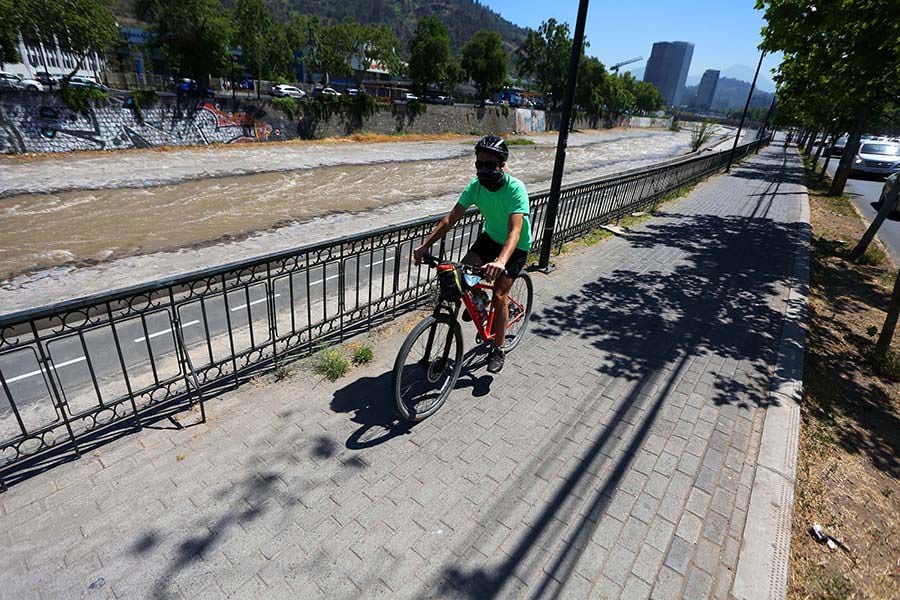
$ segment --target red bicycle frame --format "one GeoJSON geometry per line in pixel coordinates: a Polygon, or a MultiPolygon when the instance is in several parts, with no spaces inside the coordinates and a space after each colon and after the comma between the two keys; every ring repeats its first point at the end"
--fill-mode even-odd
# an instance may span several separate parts
{"type": "MultiPolygon", "coordinates": [[[[462,300],[474,323],[482,340],[486,341],[490,341],[494,339],[493,327],[495,311],[491,303],[487,318],[483,324],[479,312],[472,298],[472,294],[471,289],[481,289],[491,293],[494,286],[480,282],[469,289],[465,290],[462,296],[462,300]]],[[[506,328],[508,329],[515,323],[521,320],[525,312],[524,306],[511,296],[508,296],[510,305],[510,308],[517,307],[519,311],[515,318],[508,319],[506,328]]]]}

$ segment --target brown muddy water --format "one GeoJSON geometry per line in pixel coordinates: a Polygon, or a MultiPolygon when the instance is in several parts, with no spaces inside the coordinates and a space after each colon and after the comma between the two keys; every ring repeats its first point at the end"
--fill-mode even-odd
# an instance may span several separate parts
{"type": "MultiPolygon", "coordinates": [[[[407,160],[360,165],[341,165],[228,177],[218,177],[143,188],[98,189],[12,196],[0,201],[0,278],[7,280],[20,275],[58,267],[90,265],[121,258],[184,248],[195,248],[243,239],[253,234],[338,213],[360,213],[457,194],[475,173],[471,156],[411,161],[407,160]]],[[[568,149],[566,183],[659,161],[687,151],[688,134],[657,131],[636,131],[614,138],[607,136],[568,149]]],[[[555,152],[553,145],[515,146],[507,170],[527,184],[547,183],[550,179],[555,152]]],[[[157,160],[157,155],[147,154],[147,161],[157,160]]],[[[546,187],[531,185],[531,191],[546,187]]]]}

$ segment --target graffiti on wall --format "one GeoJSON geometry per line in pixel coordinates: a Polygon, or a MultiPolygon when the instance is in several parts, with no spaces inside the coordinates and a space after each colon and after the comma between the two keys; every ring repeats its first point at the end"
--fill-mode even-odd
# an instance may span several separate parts
{"type": "Polygon", "coordinates": [[[515,116],[516,124],[516,131],[519,133],[525,133],[542,132],[546,131],[545,111],[517,108],[515,116]]]}
{"type": "Polygon", "coordinates": [[[53,97],[45,97],[41,104],[30,104],[24,101],[14,102],[11,97],[0,98],[0,153],[47,152],[127,148],[143,148],[168,145],[226,144],[286,139],[285,128],[276,126],[251,111],[228,111],[214,103],[205,100],[185,106],[181,103],[163,104],[142,110],[140,117],[127,100],[113,99],[111,106],[95,107],[83,113],[72,110],[53,97]]]}

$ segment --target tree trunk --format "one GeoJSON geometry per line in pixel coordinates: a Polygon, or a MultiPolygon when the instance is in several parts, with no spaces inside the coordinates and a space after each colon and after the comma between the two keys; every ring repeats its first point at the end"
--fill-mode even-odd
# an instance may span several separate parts
{"type": "Polygon", "coordinates": [[[821,173],[823,176],[827,174],[827,170],[836,145],[837,137],[838,137],[836,133],[833,133],[832,136],[828,154],[826,157],[821,173]]]}
{"type": "Polygon", "coordinates": [[[852,260],[856,260],[863,255],[874,238],[883,222],[896,206],[900,192],[900,182],[896,182],[888,195],[884,200],[875,218],[848,257],[852,260]]]}
{"type": "Polygon", "coordinates": [[[885,360],[888,355],[900,312],[900,272],[895,282],[885,321],[883,325],[877,341],[874,353],[875,360],[885,360]]]}
{"type": "Polygon", "coordinates": [[[813,166],[812,168],[813,172],[814,172],[819,159],[826,144],[828,138],[827,134],[823,133],[823,137],[822,142],[818,146],[813,162],[813,166]]]}
{"type": "Polygon", "coordinates": [[[843,194],[847,179],[849,178],[850,171],[858,149],[862,132],[865,126],[868,113],[868,107],[863,107],[857,113],[846,145],[842,155],[840,163],[834,178],[832,184],[829,194],[835,196],[843,194]]]}
{"type": "Polygon", "coordinates": [[[807,155],[811,154],[818,132],[817,130],[812,130],[811,134],[810,134],[806,145],[805,152],[807,155]]]}

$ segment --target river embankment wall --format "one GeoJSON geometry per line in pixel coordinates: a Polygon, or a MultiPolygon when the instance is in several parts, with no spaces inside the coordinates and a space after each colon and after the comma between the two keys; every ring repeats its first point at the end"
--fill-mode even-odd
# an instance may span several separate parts
{"type": "MultiPolygon", "coordinates": [[[[79,150],[102,150],[263,142],[338,137],[360,132],[380,134],[412,133],[421,134],[455,133],[477,135],[489,133],[536,133],[559,128],[559,113],[500,106],[474,107],[470,105],[410,105],[399,103],[388,106],[379,105],[371,114],[360,116],[344,110],[335,111],[323,118],[299,105],[295,115],[289,115],[268,99],[191,99],[164,96],[155,99],[151,106],[138,107],[129,96],[111,96],[104,104],[89,103],[83,111],[68,107],[56,93],[4,92],[0,94],[0,154],[69,152],[79,150]]],[[[672,119],[621,116],[613,121],[613,126],[667,127],[672,119]]],[[[575,127],[597,127],[591,119],[577,117],[575,127]]]]}

